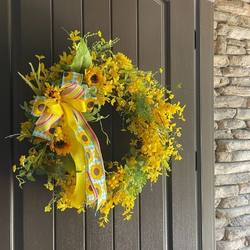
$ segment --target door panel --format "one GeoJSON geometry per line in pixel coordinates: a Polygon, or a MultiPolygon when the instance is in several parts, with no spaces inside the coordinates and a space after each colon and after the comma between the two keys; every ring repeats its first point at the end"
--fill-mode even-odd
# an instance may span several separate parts
{"type": "Polygon", "coordinates": [[[194,41],[195,19],[194,17],[195,9],[194,1],[190,0],[184,1],[180,0],[176,0],[171,3],[171,32],[170,36],[171,42],[171,85],[177,96],[182,102],[186,104],[186,108],[185,115],[187,119],[183,128],[183,134],[181,142],[184,149],[182,153],[183,161],[173,164],[172,179],[172,200],[173,222],[173,250],[186,249],[190,250],[197,249],[197,231],[196,227],[197,223],[196,172],[196,164],[195,160],[196,146],[196,92],[195,69],[195,39],[194,41]],[[182,88],[178,90],[177,86],[178,82],[182,84],[182,88]]]}
{"type": "MultiPolygon", "coordinates": [[[[11,65],[10,52],[11,46],[10,37],[7,35],[0,38],[0,50],[1,58],[0,56],[1,75],[2,83],[4,83],[0,85],[0,92],[4,94],[4,98],[0,98],[0,106],[1,104],[0,116],[3,117],[5,122],[1,125],[0,136],[2,139],[0,142],[1,157],[0,158],[0,164],[2,167],[2,171],[0,171],[0,181],[1,185],[0,192],[0,199],[2,202],[2,207],[0,210],[1,214],[0,219],[0,241],[4,249],[10,249],[10,237],[11,223],[10,219],[11,209],[11,172],[10,168],[12,159],[11,158],[11,149],[12,149],[10,140],[4,140],[5,137],[11,134],[11,92],[11,85],[9,84],[11,80],[11,65]]],[[[3,34],[8,34],[10,25],[9,18],[10,7],[7,1],[2,1],[0,9],[0,33],[3,34]]]]}
{"type": "MultiPolygon", "coordinates": [[[[36,61],[35,60],[34,54],[44,54],[46,57],[46,63],[50,64],[52,60],[51,53],[51,15],[51,5],[50,0],[41,1],[25,0],[20,2],[20,20],[21,26],[20,28],[21,40],[19,44],[20,53],[21,57],[18,71],[27,72],[29,69],[28,63],[36,61]]],[[[44,213],[44,207],[51,198],[47,191],[46,191],[39,186],[40,181],[37,183],[28,183],[24,185],[23,194],[23,221],[23,249],[27,250],[31,250],[35,249],[40,250],[46,249],[51,250],[53,249],[53,230],[54,226],[53,219],[53,213],[49,214],[44,213]]],[[[14,107],[13,105],[14,112],[13,117],[16,132],[19,126],[20,122],[24,120],[23,113],[18,106],[32,94],[29,88],[25,86],[21,80],[19,79],[13,87],[14,107]]],[[[24,147],[18,141],[15,145],[14,155],[16,156],[26,152],[27,147],[24,147]]]]}
{"type": "MultiPolygon", "coordinates": [[[[118,0],[112,2],[112,38],[119,37],[120,40],[113,50],[120,51],[127,54],[133,61],[136,65],[138,61],[138,14],[137,16],[138,9],[137,2],[133,0],[123,1],[125,0],[118,0]]],[[[135,206],[133,213],[133,219],[129,221],[123,221],[122,214],[123,210],[120,208],[115,208],[114,213],[114,248],[122,250],[133,249],[135,250],[140,249],[140,239],[139,228],[140,224],[139,209],[139,200],[137,200],[135,206]]],[[[119,160],[126,152],[128,150],[127,146],[129,142],[129,138],[128,134],[120,131],[122,126],[119,115],[114,114],[113,121],[113,155],[114,159],[119,160]],[[119,137],[119,140],[114,139],[119,137]],[[124,143],[119,143],[122,141],[124,143]]]]}
{"type": "MultiPolygon", "coordinates": [[[[53,21],[52,25],[53,29],[53,51],[53,60],[55,63],[58,59],[58,55],[67,50],[67,46],[69,46],[69,42],[67,43],[65,38],[67,37],[66,31],[77,30],[82,31],[82,2],[79,0],[68,1],[66,0],[54,0],[53,5],[53,21]]],[[[55,225],[56,249],[66,250],[77,249],[85,249],[85,214],[79,214],[75,211],[71,210],[67,210],[63,212],[55,211],[55,225]]]]}
{"type": "MultiPolygon", "coordinates": [[[[17,156],[26,151],[28,145],[0,141],[2,167],[0,177],[0,198],[5,201],[6,206],[0,206],[0,229],[1,249],[22,250],[118,250],[146,250],[179,249],[196,250],[198,245],[197,224],[202,222],[197,219],[198,210],[196,164],[195,160],[197,135],[197,106],[196,93],[197,89],[196,68],[196,57],[194,31],[196,26],[195,13],[195,1],[175,0],[171,2],[164,0],[69,0],[24,0],[20,1],[10,0],[2,0],[0,10],[1,34],[9,33],[0,40],[1,59],[1,74],[3,81],[10,84],[1,85],[1,104],[6,106],[1,111],[6,120],[1,129],[2,138],[6,135],[18,131],[20,123],[24,118],[18,107],[22,102],[30,97],[31,93],[17,75],[16,71],[27,72],[28,62],[35,61],[34,54],[45,54],[47,66],[56,61],[59,53],[67,49],[66,31],[77,29],[84,33],[101,30],[106,39],[119,37],[120,41],[113,50],[126,53],[139,68],[156,71],[161,67],[166,67],[166,73],[157,76],[160,82],[175,90],[178,99],[187,104],[186,113],[187,121],[184,126],[182,143],[184,147],[182,162],[174,163],[171,177],[163,178],[156,184],[146,186],[136,202],[132,221],[123,221],[121,208],[116,208],[111,214],[109,224],[103,229],[98,227],[97,220],[98,216],[92,209],[80,215],[73,211],[58,212],[54,209],[52,213],[44,213],[43,208],[52,197],[40,186],[41,180],[32,184],[26,184],[23,190],[19,189],[15,178],[11,177],[10,168],[12,162],[18,162],[17,156]],[[184,84],[181,90],[177,89],[175,84],[180,82],[184,84]]],[[[120,131],[120,120],[118,114],[109,107],[103,111],[112,115],[102,123],[113,145],[105,146],[105,138],[94,124],[93,128],[100,139],[105,161],[118,160],[127,150],[128,135],[120,131]]],[[[208,23],[202,23],[203,27],[213,22],[209,19],[208,23]]],[[[210,60],[207,53],[203,62],[210,60]]],[[[208,74],[203,73],[204,77],[209,78],[208,74]]],[[[201,186],[205,191],[207,186],[201,186]]],[[[203,154],[209,150],[207,147],[203,154]]]]}
{"type": "MultiPolygon", "coordinates": [[[[139,67],[145,70],[157,71],[161,67],[165,68],[165,3],[160,0],[155,1],[149,0],[140,0],[139,3],[139,67]]],[[[165,217],[166,183],[166,179],[162,178],[157,184],[148,184],[141,196],[141,249],[166,249],[166,228],[165,217]]],[[[161,84],[165,85],[164,79],[165,78],[163,73],[160,78],[161,84]]]]}

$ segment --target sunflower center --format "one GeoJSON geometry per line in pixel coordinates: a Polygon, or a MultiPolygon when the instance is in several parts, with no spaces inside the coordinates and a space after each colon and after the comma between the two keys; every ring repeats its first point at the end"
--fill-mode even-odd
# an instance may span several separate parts
{"type": "Polygon", "coordinates": [[[95,168],[94,170],[94,174],[97,175],[99,175],[100,172],[98,168],[95,168]]]}
{"type": "Polygon", "coordinates": [[[43,111],[45,107],[45,105],[43,104],[39,104],[38,106],[38,110],[41,111],[43,111]]]}
{"type": "Polygon", "coordinates": [[[94,102],[90,101],[92,102],[88,102],[87,106],[88,108],[92,108],[94,106],[94,102]]]}
{"type": "Polygon", "coordinates": [[[55,130],[55,128],[50,128],[49,131],[50,134],[54,134],[55,130]]]}
{"type": "Polygon", "coordinates": [[[93,83],[97,83],[98,82],[98,78],[97,74],[93,74],[90,79],[91,79],[92,84],[93,83]]]}
{"type": "Polygon", "coordinates": [[[62,140],[58,141],[55,143],[55,145],[57,148],[62,148],[67,144],[62,140]]]}
{"type": "Polygon", "coordinates": [[[86,142],[88,141],[88,137],[85,135],[83,135],[82,138],[83,141],[86,142]]]}

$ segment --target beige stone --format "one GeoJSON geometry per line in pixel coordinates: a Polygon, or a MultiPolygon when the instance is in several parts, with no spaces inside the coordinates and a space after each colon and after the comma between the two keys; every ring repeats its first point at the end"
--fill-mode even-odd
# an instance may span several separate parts
{"type": "Polygon", "coordinates": [[[250,173],[234,173],[236,174],[232,174],[216,175],[215,178],[215,184],[216,186],[227,185],[239,184],[246,183],[250,182],[250,173]]]}
{"type": "Polygon", "coordinates": [[[217,88],[225,86],[229,84],[229,79],[226,77],[216,77],[215,75],[214,80],[214,87],[217,88]]]}
{"type": "MultiPolygon", "coordinates": [[[[221,199],[221,201],[218,207],[219,208],[231,208],[245,206],[249,204],[249,202],[247,198],[246,199],[244,195],[240,195],[238,196],[230,197],[221,199]]],[[[224,219],[226,220],[225,217],[224,219]]],[[[235,223],[234,225],[236,225],[235,223]]]]}
{"type": "Polygon", "coordinates": [[[250,120],[250,109],[239,109],[238,108],[237,113],[235,118],[237,119],[246,120],[250,120]]]}
{"type": "Polygon", "coordinates": [[[214,58],[214,66],[217,67],[225,67],[229,65],[229,61],[228,56],[222,55],[215,55],[214,58]]]}
{"type": "Polygon", "coordinates": [[[219,108],[214,110],[214,120],[217,121],[227,119],[234,118],[236,114],[236,109],[226,108],[228,109],[224,108],[219,108]]]}
{"type": "Polygon", "coordinates": [[[234,196],[238,195],[239,191],[239,187],[236,185],[233,185],[229,186],[223,186],[215,187],[215,198],[222,198],[234,196]]]}
{"type": "Polygon", "coordinates": [[[248,214],[244,215],[242,215],[231,219],[229,225],[232,226],[250,226],[250,215],[248,214]]]}
{"type": "MultiPolygon", "coordinates": [[[[224,209],[219,209],[219,207],[216,211],[216,216],[219,218],[224,217],[228,219],[229,219],[240,216],[246,214],[250,214],[250,205],[246,205],[248,206],[243,206],[239,207],[224,209]]],[[[236,192],[235,197],[237,194],[236,192]]]]}
{"type": "Polygon", "coordinates": [[[241,248],[245,246],[245,239],[239,239],[232,241],[228,241],[224,240],[218,241],[216,243],[216,250],[230,250],[243,249],[241,248]]]}
{"type": "MultiPolygon", "coordinates": [[[[230,56],[229,59],[229,63],[231,66],[235,66],[250,67],[250,55],[239,56],[239,55],[237,56],[230,56]]],[[[225,65],[225,60],[227,59],[224,59],[224,62],[222,58],[221,57],[220,61],[218,57],[218,63],[224,63],[225,65]]]]}
{"type": "Polygon", "coordinates": [[[225,228],[219,228],[221,229],[216,229],[215,232],[215,240],[218,241],[222,240],[224,237],[225,232],[225,228]]]}
{"type": "Polygon", "coordinates": [[[227,130],[216,130],[214,133],[214,137],[216,140],[221,139],[233,139],[233,135],[232,135],[231,131],[227,130]]]}
{"type": "Polygon", "coordinates": [[[216,2],[215,9],[219,11],[227,12],[238,15],[244,15],[249,16],[250,14],[250,6],[246,3],[243,2],[239,0],[220,0],[216,2]]]}
{"type": "Polygon", "coordinates": [[[243,150],[250,150],[250,140],[242,140],[230,139],[226,140],[226,139],[224,140],[217,140],[217,151],[220,152],[229,152],[243,150]]]}
{"type": "Polygon", "coordinates": [[[250,130],[248,129],[240,129],[236,130],[233,130],[232,133],[234,138],[239,139],[250,139],[250,130]]]}
{"type": "Polygon", "coordinates": [[[227,40],[225,36],[218,36],[217,32],[215,32],[216,36],[216,41],[214,46],[215,54],[226,54],[227,46],[227,40]]]}
{"type": "Polygon", "coordinates": [[[247,53],[245,48],[244,47],[240,47],[236,46],[228,45],[226,50],[226,54],[231,55],[243,55],[247,53]]]}
{"type": "Polygon", "coordinates": [[[243,162],[238,162],[220,163],[215,163],[215,175],[226,174],[241,173],[246,172],[250,172],[250,161],[247,161],[243,162]]]}
{"type": "Polygon", "coordinates": [[[230,45],[241,47],[246,47],[246,41],[241,41],[234,39],[226,39],[228,40],[227,44],[230,45]]]}
{"type": "Polygon", "coordinates": [[[247,103],[247,99],[243,97],[237,96],[216,96],[214,102],[214,107],[217,108],[242,108],[246,107],[247,103]]]}
{"type": "Polygon", "coordinates": [[[250,95],[250,87],[231,86],[225,86],[227,87],[223,87],[217,90],[221,95],[236,96],[244,96],[249,97],[250,95]]]}
{"type": "Polygon", "coordinates": [[[240,227],[226,227],[226,229],[225,233],[226,239],[230,240],[230,241],[239,239],[248,236],[246,235],[250,235],[250,227],[248,226],[242,226],[240,227]]]}
{"type": "Polygon", "coordinates": [[[230,78],[230,83],[231,85],[235,85],[245,87],[250,87],[250,77],[234,77],[230,78]]]}
{"type": "MultiPolygon", "coordinates": [[[[223,68],[222,73],[223,71],[223,76],[232,77],[241,77],[250,76],[250,70],[248,68],[236,67],[226,67],[228,68],[223,68]]],[[[217,73],[218,76],[219,74],[219,72],[215,72],[217,73]]]]}
{"type": "Polygon", "coordinates": [[[219,129],[233,129],[246,128],[246,123],[244,121],[235,119],[227,119],[225,120],[219,121],[217,124],[219,129]]]}
{"type": "Polygon", "coordinates": [[[240,184],[239,187],[239,193],[241,194],[245,194],[250,193],[250,183],[242,183],[244,184],[240,184]]]}

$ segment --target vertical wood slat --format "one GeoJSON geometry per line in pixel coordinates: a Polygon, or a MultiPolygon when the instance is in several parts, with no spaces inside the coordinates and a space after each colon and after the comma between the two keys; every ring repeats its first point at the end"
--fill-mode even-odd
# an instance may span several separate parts
{"type": "MultiPolygon", "coordinates": [[[[165,3],[160,0],[152,1],[154,0],[139,0],[139,4],[138,8],[139,14],[139,67],[145,70],[157,71],[160,67],[165,67],[165,3]]],[[[166,190],[166,178],[160,178],[159,183],[151,185],[149,184],[145,187],[141,196],[141,249],[166,249],[166,216],[165,208],[166,190]]],[[[159,79],[163,85],[166,78],[162,74],[159,79]]]]}
{"type": "Polygon", "coordinates": [[[193,250],[197,249],[197,210],[196,187],[195,155],[196,147],[196,117],[195,112],[196,108],[195,65],[194,59],[195,55],[194,46],[194,1],[190,0],[183,1],[181,0],[173,0],[170,5],[171,25],[171,84],[173,90],[182,103],[186,105],[185,115],[187,120],[183,126],[183,134],[181,142],[184,150],[182,151],[183,161],[173,163],[172,178],[172,191],[173,231],[173,249],[176,250],[182,249],[193,250]],[[176,89],[176,83],[182,83],[182,89],[176,89]]]}
{"type": "MultiPolygon", "coordinates": [[[[20,83],[20,79],[17,74],[18,69],[20,65],[21,57],[20,41],[21,39],[21,26],[20,22],[21,18],[20,7],[20,2],[16,1],[10,1],[11,36],[11,83],[12,89],[11,93],[12,97],[12,105],[11,109],[12,117],[12,125],[11,123],[12,131],[10,132],[15,133],[17,130],[17,126],[14,122],[15,116],[14,118],[15,102],[14,97],[15,86],[20,83]]],[[[11,236],[11,249],[18,249],[23,250],[23,199],[22,190],[18,187],[18,183],[14,175],[12,173],[11,184],[11,232],[10,230],[11,236]]],[[[17,142],[13,138],[12,144],[12,159],[16,164],[17,158],[15,154],[15,146],[17,146],[13,142],[17,142]]]]}
{"type": "Polygon", "coordinates": [[[214,221],[215,216],[214,213],[214,159],[213,140],[214,136],[213,133],[214,129],[213,118],[213,6],[212,2],[203,0],[197,0],[200,1],[199,8],[200,15],[199,20],[199,35],[200,39],[199,43],[200,55],[200,77],[199,81],[200,87],[200,128],[201,140],[200,142],[201,148],[201,205],[202,221],[199,222],[202,223],[202,250],[215,250],[214,221]]]}
{"type": "MultiPolygon", "coordinates": [[[[96,0],[85,0],[83,10],[84,8],[83,18],[84,16],[84,32],[95,32],[101,29],[103,35],[106,39],[110,39],[112,35],[111,34],[111,4],[110,0],[104,0],[100,1],[96,0]]],[[[98,215],[95,215],[95,211],[89,209],[86,214],[86,249],[89,250],[96,249],[109,250],[113,250],[113,216],[111,213],[110,222],[104,229],[99,227],[97,223],[98,215]]],[[[100,131],[99,126],[95,126],[91,123],[100,141],[102,150],[104,158],[104,161],[112,160],[112,145],[106,146],[105,143],[105,139],[103,135],[100,131]]],[[[107,119],[103,120],[103,125],[112,142],[112,115],[107,119]]],[[[111,114],[113,109],[109,109],[104,110],[104,113],[111,114]]]]}
{"type": "MultiPolygon", "coordinates": [[[[114,46],[114,50],[122,52],[129,56],[133,61],[134,64],[137,64],[137,17],[137,1],[131,0],[123,1],[125,0],[117,0],[112,2],[112,32],[113,40],[116,36],[120,39],[118,43],[114,46]]],[[[122,209],[118,207],[114,211],[114,245],[115,249],[123,250],[132,249],[134,250],[139,249],[140,245],[139,224],[139,197],[135,205],[131,221],[124,221],[122,215],[122,209]]],[[[130,136],[126,133],[120,131],[122,126],[119,115],[114,115],[113,120],[113,160],[121,160],[121,157],[125,155],[126,152],[128,152],[128,148],[130,136]]]]}
{"type": "Polygon", "coordinates": [[[73,0],[69,1],[65,0],[54,0],[53,3],[53,41],[54,39],[53,47],[54,61],[58,61],[58,55],[62,53],[63,51],[67,51],[71,41],[67,41],[67,36],[68,36],[65,31],[65,30],[69,32],[75,30],[81,31],[82,33],[83,22],[82,24],[83,19],[82,14],[83,7],[82,6],[82,0],[73,0]]]}
{"type": "Polygon", "coordinates": [[[10,140],[3,140],[4,137],[11,134],[11,41],[10,36],[11,32],[10,13],[10,4],[8,0],[3,0],[0,5],[0,33],[5,34],[0,40],[0,54],[1,78],[0,93],[1,93],[0,104],[1,106],[0,115],[5,121],[1,124],[0,137],[1,139],[0,144],[1,156],[0,161],[1,165],[0,176],[0,181],[1,185],[0,192],[0,199],[3,203],[0,208],[0,236],[1,248],[6,249],[10,249],[10,213],[11,209],[10,205],[11,189],[10,177],[11,155],[11,145],[10,140]]]}
{"type": "MultiPolygon", "coordinates": [[[[35,62],[34,54],[44,54],[47,58],[46,62],[50,65],[51,59],[51,4],[50,0],[41,1],[25,0],[20,2],[21,41],[19,47],[21,54],[20,64],[18,67],[18,71],[25,72],[29,71],[28,62],[35,62]]],[[[51,198],[49,194],[43,188],[40,181],[33,183],[28,183],[24,186],[23,195],[23,249],[28,250],[36,249],[37,250],[53,250],[53,215],[44,213],[44,207],[51,198]]],[[[14,125],[15,131],[18,131],[20,122],[24,120],[22,113],[19,108],[19,104],[23,103],[32,94],[29,88],[28,89],[20,78],[14,85],[13,89],[14,105],[14,125]]],[[[16,143],[15,154],[16,156],[26,152],[24,152],[24,146],[16,143]]],[[[16,245],[17,249],[21,249],[21,246],[16,245]]]]}
{"type": "MultiPolygon", "coordinates": [[[[67,42],[67,35],[63,29],[65,29],[69,32],[73,30],[82,30],[82,1],[80,0],[66,1],[68,0],[54,0],[53,5],[53,46],[54,50],[53,57],[53,61],[56,62],[60,59],[58,57],[63,51],[67,51],[70,44],[70,41],[67,42]]],[[[64,212],[55,211],[56,215],[55,225],[56,231],[56,250],[70,250],[74,249],[85,250],[85,214],[78,214],[74,209],[69,209],[64,212]]]]}

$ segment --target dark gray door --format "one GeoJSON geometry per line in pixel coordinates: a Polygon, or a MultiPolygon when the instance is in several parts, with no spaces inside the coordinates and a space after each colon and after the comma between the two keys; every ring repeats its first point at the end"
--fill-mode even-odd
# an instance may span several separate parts
{"type": "MultiPolygon", "coordinates": [[[[7,250],[130,250],[151,250],[174,249],[178,250],[213,249],[213,229],[212,128],[212,87],[211,83],[212,67],[212,4],[205,0],[175,0],[171,2],[162,0],[0,0],[0,63],[1,80],[0,87],[1,121],[0,194],[1,203],[0,210],[0,250],[7,250]],[[60,212],[54,211],[48,215],[43,212],[43,207],[49,199],[48,194],[38,184],[26,184],[24,189],[20,190],[10,171],[10,166],[25,149],[23,145],[2,140],[5,136],[18,130],[19,124],[23,119],[19,106],[30,94],[17,76],[16,71],[26,71],[28,62],[33,61],[33,54],[45,54],[48,65],[56,60],[59,53],[67,48],[64,32],[61,27],[67,30],[77,29],[84,32],[101,30],[106,38],[120,37],[120,41],[116,49],[126,52],[140,68],[155,70],[161,67],[166,67],[166,73],[160,80],[176,91],[178,98],[187,105],[186,112],[187,121],[184,126],[183,141],[184,149],[182,162],[174,164],[171,178],[163,178],[156,184],[147,186],[137,201],[132,221],[126,222],[122,220],[119,209],[114,209],[109,225],[104,229],[99,229],[93,210],[80,215],[72,211],[60,212]],[[176,90],[176,83],[182,82],[183,86],[181,90],[176,90]],[[206,117],[201,116],[202,112],[208,112],[206,117]],[[206,101],[201,98],[205,93],[206,101]],[[201,138],[206,140],[205,145],[201,138]]],[[[104,149],[104,157],[108,159],[117,158],[121,153],[117,148],[119,133],[116,129],[116,120],[115,115],[105,123],[113,143],[111,147],[104,149]]]]}

